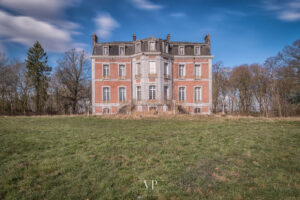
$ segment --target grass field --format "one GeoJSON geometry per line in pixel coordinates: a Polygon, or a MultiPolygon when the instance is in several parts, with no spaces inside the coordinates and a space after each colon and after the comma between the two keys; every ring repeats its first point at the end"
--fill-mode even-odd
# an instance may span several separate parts
{"type": "Polygon", "coordinates": [[[231,119],[210,117],[176,118],[166,120],[162,118],[126,119],[116,119],[93,117],[0,117],[0,199],[141,199],[300,199],[300,119],[294,119],[263,119],[253,118],[231,119]],[[158,180],[154,184],[154,190],[151,189],[151,180],[158,180]],[[145,186],[144,179],[149,189],[145,186]]]}

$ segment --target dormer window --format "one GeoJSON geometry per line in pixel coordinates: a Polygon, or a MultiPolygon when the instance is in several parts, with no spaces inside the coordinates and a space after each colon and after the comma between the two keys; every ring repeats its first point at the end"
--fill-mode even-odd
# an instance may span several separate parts
{"type": "Polygon", "coordinates": [[[108,46],[104,46],[103,49],[103,55],[109,55],[109,47],[108,46]]]}
{"type": "Polygon", "coordinates": [[[180,46],[179,49],[179,55],[184,55],[185,51],[184,53],[184,46],[180,46]]]}
{"type": "Polygon", "coordinates": [[[200,48],[201,47],[197,46],[195,48],[195,55],[200,55],[200,48]]]}
{"type": "Polygon", "coordinates": [[[120,46],[119,49],[119,55],[125,55],[125,47],[124,46],[120,46]]]}
{"type": "Polygon", "coordinates": [[[135,46],[135,51],[136,53],[141,52],[141,43],[137,43],[135,46]]]}
{"type": "Polygon", "coordinates": [[[150,45],[150,51],[155,51],[155,42],[150,42],[149,47],[150,45]]]}
{"type": "Polygon", "coordinates": [[[164,50],[162,50],[166,53],[168,53],[168,44],[166,43],[164,43],[163,48],[164,46],[164,50]]]}

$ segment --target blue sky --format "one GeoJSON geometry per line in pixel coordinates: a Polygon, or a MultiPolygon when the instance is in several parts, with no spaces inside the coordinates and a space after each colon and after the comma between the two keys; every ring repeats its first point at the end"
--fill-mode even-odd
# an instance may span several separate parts
{"type": "Polygon", "coordinates": [[[285,46],[300,38],[300,0],[168,0],[63,0],[0,0],[0,51],[5,52],[8,57],[17,58],[22,61],[26,58],[26,50],[37,40],[41,42],[48,54],[50,66],[55,67],[57,59],[61,57],[62,53],[71,48],[79,48],[91,53],[92,47],[92,34],[96,33],[101,41],[127,41],[132,39],[132,33],[136,34],[138,38],[145,38],[152,35],[156,37],[165,38],[169,32],[173,41],[192,41],[203,42],[205,36],[208,32],[211,36],[212,53],[215,57],[213,62],[222,61],[225,66],[233,67],[240,64],[263,63],[266,58],[275,55],[285,46]]]}

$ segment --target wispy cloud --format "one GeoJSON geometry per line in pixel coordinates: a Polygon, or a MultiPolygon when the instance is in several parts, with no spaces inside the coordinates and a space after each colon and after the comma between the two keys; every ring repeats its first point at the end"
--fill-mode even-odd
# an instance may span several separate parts
{"type": "Polygon", "coordinates": [[[96,24],[97,28],[96,32],[100,37],[101,38],[106,39],[110,37],[114,29],[119,27],[121,25],[108,13],[100,14],[94,19],[94,20],[96,24]]]}
{"type": "Polygon", "coordinates": [[[36,19],[32,17],[24,16],[15,16],[8,13],[0,10],[0,37],[5,38],[5,42],[6,41],[14,42],[22,44],[26,46],[31,46],[36,40],[40,41],[43,46],[44,46],[46,50],[58,52],[65,51],[73,47],[73,44],[70,33],[67,30],[61,29],[49,23],[36,19]]]}
{"type": "Polygon", "coordinates": [[[137,8],[144,10],[158,10],[163,8],[163,6],[158,4],[153,3],[151,0],[130,0],[133,5],[137,8]]]}
{"type": "Polygon", "coordinates": [[[23,15],[35,17],[41,19],[47,19],[58,18],[66,7],[72,6],[80,2],[80,0],[0,0],[0,6],[2,6],[15,12],[20,15],[23,15]]]}
{"type": "Polygon", "coordinates": [[[76,23],[69,21],[63,19],[64,10],[69,6],[73,6],[81,0],[64,0],[66,1],[56,0],[0,0],[0,6],[6,8],[6,11],[0,9],[0,39],[6,42],[15,42],[27,46],[31,46],[36,40],[40,41],[47,51],[60,52],[73,48],[77,45],[83,48],[84,44],[76,43],[72,40],[72,35],[80,34],[76,29],[81,27],[76,23]]]}
{"type": "Polygon", "coordinates": [[[186,17],[186,14],[182,12],[174,12],[172,13],[168,16],[175,18],[182,18],[186,17]]]}
{"type": "Polygon", "coordinates": [[[298,0],[287,0],[283,1],[277,0],[264,0],[262,5],[263,9],[268,11],[273,14],[279,19],[285,21],[300,21],[300,1],[298,0]]]}

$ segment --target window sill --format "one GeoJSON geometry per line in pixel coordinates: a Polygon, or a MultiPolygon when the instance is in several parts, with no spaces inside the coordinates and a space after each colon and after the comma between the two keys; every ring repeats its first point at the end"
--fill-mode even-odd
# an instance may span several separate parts
{"type": "Polygon", "coordinates": [[[195,76],[194,79],[197,80],[201,80],[203,78],[200,76],[195,76]]]}
{"type": "Polygon", "coordinates": [[[135,75],[135,79],[140,79],[141,77],[141,75],[139,74],[137,75],[135,75]]]}
{"type": "Polygon", "coordinates": [[[164,76],[165,79],[170,79],[170,75],[166,74],[164,76]]]}
{"type": "Polygon", "coordinates": [[[103,80],[109,80],[110,78],[110,76],[103,76],[103,80]]]}
{"type": "Polygon", "coordinates": [[[125,80],[126,78],[126,76],[119,76],[119,80],[125,80]]]}
{"type": "Polygon", "coordinates": [[[187,77],[183,76],[179,76],[178,79],[185,79],[187,77]]]}
{"type": "Polygon", "coordinates": [[[111,102],[109,101],[103,101],[103,104],[107,104],[111,102]]]}
{"type": "Polygon", "coordinates": [[[157,74],[148,74],[148,77],[151,78],[156,78],[157,76],[157,74]]]}

